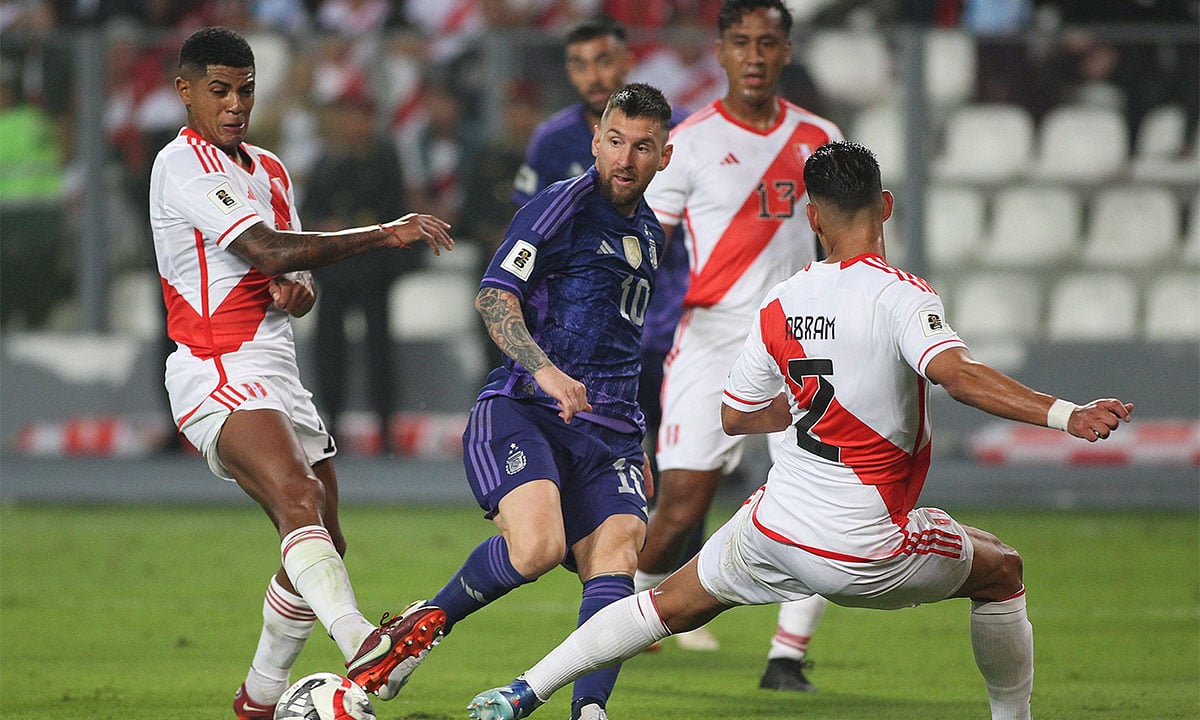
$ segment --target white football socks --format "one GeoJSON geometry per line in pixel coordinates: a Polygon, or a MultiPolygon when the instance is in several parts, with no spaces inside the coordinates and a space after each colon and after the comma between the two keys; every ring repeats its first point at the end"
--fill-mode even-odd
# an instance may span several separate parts
{"type": "Polygon", "coordinates": [[[644,591],[615,602],[601,609],[522,676],[541,700],[548,700],[551,694],[584,674],[632,657],[653,643],[669,635],[670,631],[662,621],[654,605],[650,591],[644,591]]]}
{"type": "Polygon", "coordinates": [[[791,659],[799,661],[805,657],[809,642],[825,612],[829,602],[818,594],[808,598],[782,603],[779,608],[777,629],[771,641],[768,659],[791,659]]]}
{"type": "Polygon", "coordinates": [[[313,525],[299,528],[289,533],[281,542],[283,566],[296,589],[308,603],[317,617],[329,632],[348,662],[356,655],[365,638],[376,629],[360,612],[345,566],[333,543],[330,535],[324,527],[313,525]]]}
{"type": "Polygon", "coordinates": [[[975,659],[986,684],[993,720],[1030,720],[1033,679],[1033,646],[1032,627],[1027,617],[1025,596],[1023,589],[1020,595],[1000,602],[971,602],[970,633],[975,659]]]}
{"type": "Polygon", "coordinates": [[[637,570],[634,576],[635,593],[637,593],[655,588],[671,574],[669,573],[650,573],[637,570]]]}
{"type": "Polygon", "coordinates": [[[316,616],[303,598],[288,591],[279,584],[273,575],[264,599],[263,610],[263,626],[258,645],[245,683],[247,694],[254,700],[268,705],[274,703],[289,685],[289,672],[315,625],[316,616]]]}

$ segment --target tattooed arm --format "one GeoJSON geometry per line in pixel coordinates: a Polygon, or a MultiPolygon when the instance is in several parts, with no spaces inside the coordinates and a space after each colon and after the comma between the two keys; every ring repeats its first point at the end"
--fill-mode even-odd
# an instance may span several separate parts
{"type": "Polygon", "coordinates": [[[525,323],[520,301],[513,293],[496,288],[483,287],[477,296],[475,306],[482,317],[489,334],[499,349],[530,372],[538,386],[557,401],[560,408],[559,416],[568,424],[575,413],[593,409],[587,399],[586,387],[557,368],[533,339],[525,323]]]}
{"type": "Polygon", "coordinates": [[[273,275],[302,270],[308,270],[332,264],[369,250],[382,247],[404,248],[416,241],[423,241],[431,247],[435,254],[440,254],[440,248],[451,249],[454,243],[447,232],[450,225],[432,215],[411,213],[389,223],[332,232],[299,232],[275,230],[260,222],[241,233],[229,247],[232,251],[267,275],[273,275]]]}

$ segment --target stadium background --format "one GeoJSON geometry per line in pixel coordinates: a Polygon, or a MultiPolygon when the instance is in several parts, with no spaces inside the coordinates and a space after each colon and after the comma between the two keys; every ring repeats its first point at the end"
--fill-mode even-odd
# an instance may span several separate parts
{"type": "MultiPolygon", "coordinates": [[[[222,2],[6,2],[0,6],[0,74],[5,90],[0,120],[0,501],[247,502],[234,486],[215,481],[196,458],[172,450],[161,380],[161,298],[143,204],[150,160],[184,121],[171,84],[179,39],[200,24],[229,24],[247,33],[258,59],[259,89],[249,140],[280,152],[303,190],[325,108],[338,99],[369,99],[379,127],[401,150],[410,207],[451,216],[460,247],[396,281],[392,294],[400,412],[389,427],[401,452],[387,456],[365,403],[361,363],[353,363],[339,465],[345,502],[470,502],[456,448],[466,413],[486,366],[485,344],[471,305],[491,222],[508,213],[503,158],[519,152],[531,125],[574,99],[562,70],[560,37],[572,9],[605,9],[627,23],[640,62],[632,77],[656,83],[691,109],[723,93],[724,78],[711,53],[716,2],[458,2],[222,2]]],[[[1135,402],[1137,422],[1096,446],[991,421],[934,391],[935,459],[924,501],[954,507],[1103,507],[1195,510],[1200,503],[1200,165],[1197,152],[1200,45],[1195,2],[859,2],[795,1],[794,64],[784,77],[785,96],[838,122],[848,136],[875,149],[901,209],[888,226],[890,261],[928,277],[946,299],[950,321],[980,357],[1032,385],[1077,401],[1108,394],[1135,402]]],[[[732,500],[762,481],[766,454],[758,451],[724,490],[732,500]]],[[[302,370],[310,387],[316,342],[309,318],[297,322],[302,370]]]]}

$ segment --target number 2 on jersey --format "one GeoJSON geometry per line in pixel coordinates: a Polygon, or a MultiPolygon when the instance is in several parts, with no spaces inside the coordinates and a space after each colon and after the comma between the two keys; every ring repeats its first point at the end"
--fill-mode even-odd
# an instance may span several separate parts
{"type": "Polygon", "coordinates": [[[832,462],[840,462],[840,448],[817,439],[811,432],[816,423],[825,415],[834,397],[834,387],[827,377],[833,375],[832,359],[808,358],[788,360],[788,375],[796,383],[803,384],[805,378],[815,377],[818,387],[809,404],[807,413],[795,423],[798,446],[807,451],[832,462]]]}

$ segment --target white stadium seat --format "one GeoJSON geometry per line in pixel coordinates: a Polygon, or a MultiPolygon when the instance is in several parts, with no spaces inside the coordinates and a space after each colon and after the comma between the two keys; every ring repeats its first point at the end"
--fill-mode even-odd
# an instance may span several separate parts
{"type": "Polygon", "coordinates": [[[1076,273],[1059,280],[1052,289],[1049,304],[1048,331],[1051,341],[1118,341],[1134,339],[1138,334],[1138,294],[1133,282],[1127,275],[1116,273],[1076,273]]]}
{"type": "Polygon", "coordinates": [[[878,32],[862,30],[821,30],[803,43],[807,66],[819,91],[829,100],[857,107],[865,106],[887,98],[894,88],[891,55],[883,36],[878,32]]]}
{"type": "Polygon", "coordinates": [[[933,267],[941,269],[962,264],[978,257],[982,252],[985,233],[985,202],[981,193],[969,187],[961,186],[935,185],[926,192],[925,209],[925,253],[933,267]]]}
{"type": "Polygon", "coordinates": [[[1039,268],[1061,262],[1078,253],[1082,212],[1080,200],[1072,190],[1059,186],[1015,186],[1000,191],[993,201],[993,217],[990,235],[984,255],[987,262],[994,265],[1039,268]]]}
{"type": "Polygon", "coordinates": [[[975,38],[971,33],[956,29],[935,28],[925,31],[925,87],[928,98],[936,105],[949,106],[967,101],[974,94],[976,75],[977,53],[975,38]]]}
{"type": "Polygon", "coordinates": [[[1088,265],[1098,267],[1134,266],[1147,267],[1168,259],[1177,250],[1180,233],[1180,209],[1175,194],[1162,187],[1133,185],[1109,188],[1103,191],[1092,200],[1083,257],[1088,265]]]}
{"type": "Polygon", "coordinates": [[[1032,116],[1022,107],[1010,104],[991,103],[964,106],[953,113],[947,121],[944,152],[934,163],[934,177],[944,181],[962,181],[992,183],[1007,181],[1028,171],[1032,162],[1035,130],[1032,116]]]}
{"type": "Polygon", "coordinates": [[[1039,135],[1038,154],[1035,165],[1035,176],[1045,179],[1086,183],[1098,182],[1113,176],[1125,168],[1130,152],[1129,130],[1125,119],[1119,110],[1107,107],[1086,105],[1068,105],[1052,109],[1042,121],[1039,135]]]}
{"type": "Polygon", "coordinates": [[[109,306],[112,329],[117,333],[145,340],[158,339],[165,331],[165,313],[161,280],[156,271],[123,271],[113,279],[109,291],[109,306]]]}
{"type": "Polygon", "coordinates": [[[1151,340],[1172,340],[1195,341],[1200,340],[1200,273],[1170,275],[1152,280],[1146,291],[1145,336],[1151,340]]]}
{"type": "Polygon", "coordinates": [[[903,180],[906,160],[903,120],[899,107],[893,103],[885,102],[868,106],[855,113],[851,126],[848,139],[864,144],[874,152],[880,165],[882,179],[886,186],[897,184],[903,180]]]}
{"type": "Polygon", "coordinates": [[[1040,287],[1034,279],[1025,274],[988,272],[970,276],[958,284],[956,295],[945,298],[948,322],[969,345],[973,340],[994,341],[1025,340],[1036,336],[1040,329],[1042,308],[1040,287]]]}
{"type": "Polygon", "coordinates": [[[1186,141],[1186,113],[1181,105],[1161,105],[1150,110],[1143,118],[1139,127],[1135,144],[1137,158],[1173,158],[1183,151],[1186,141]]]}

